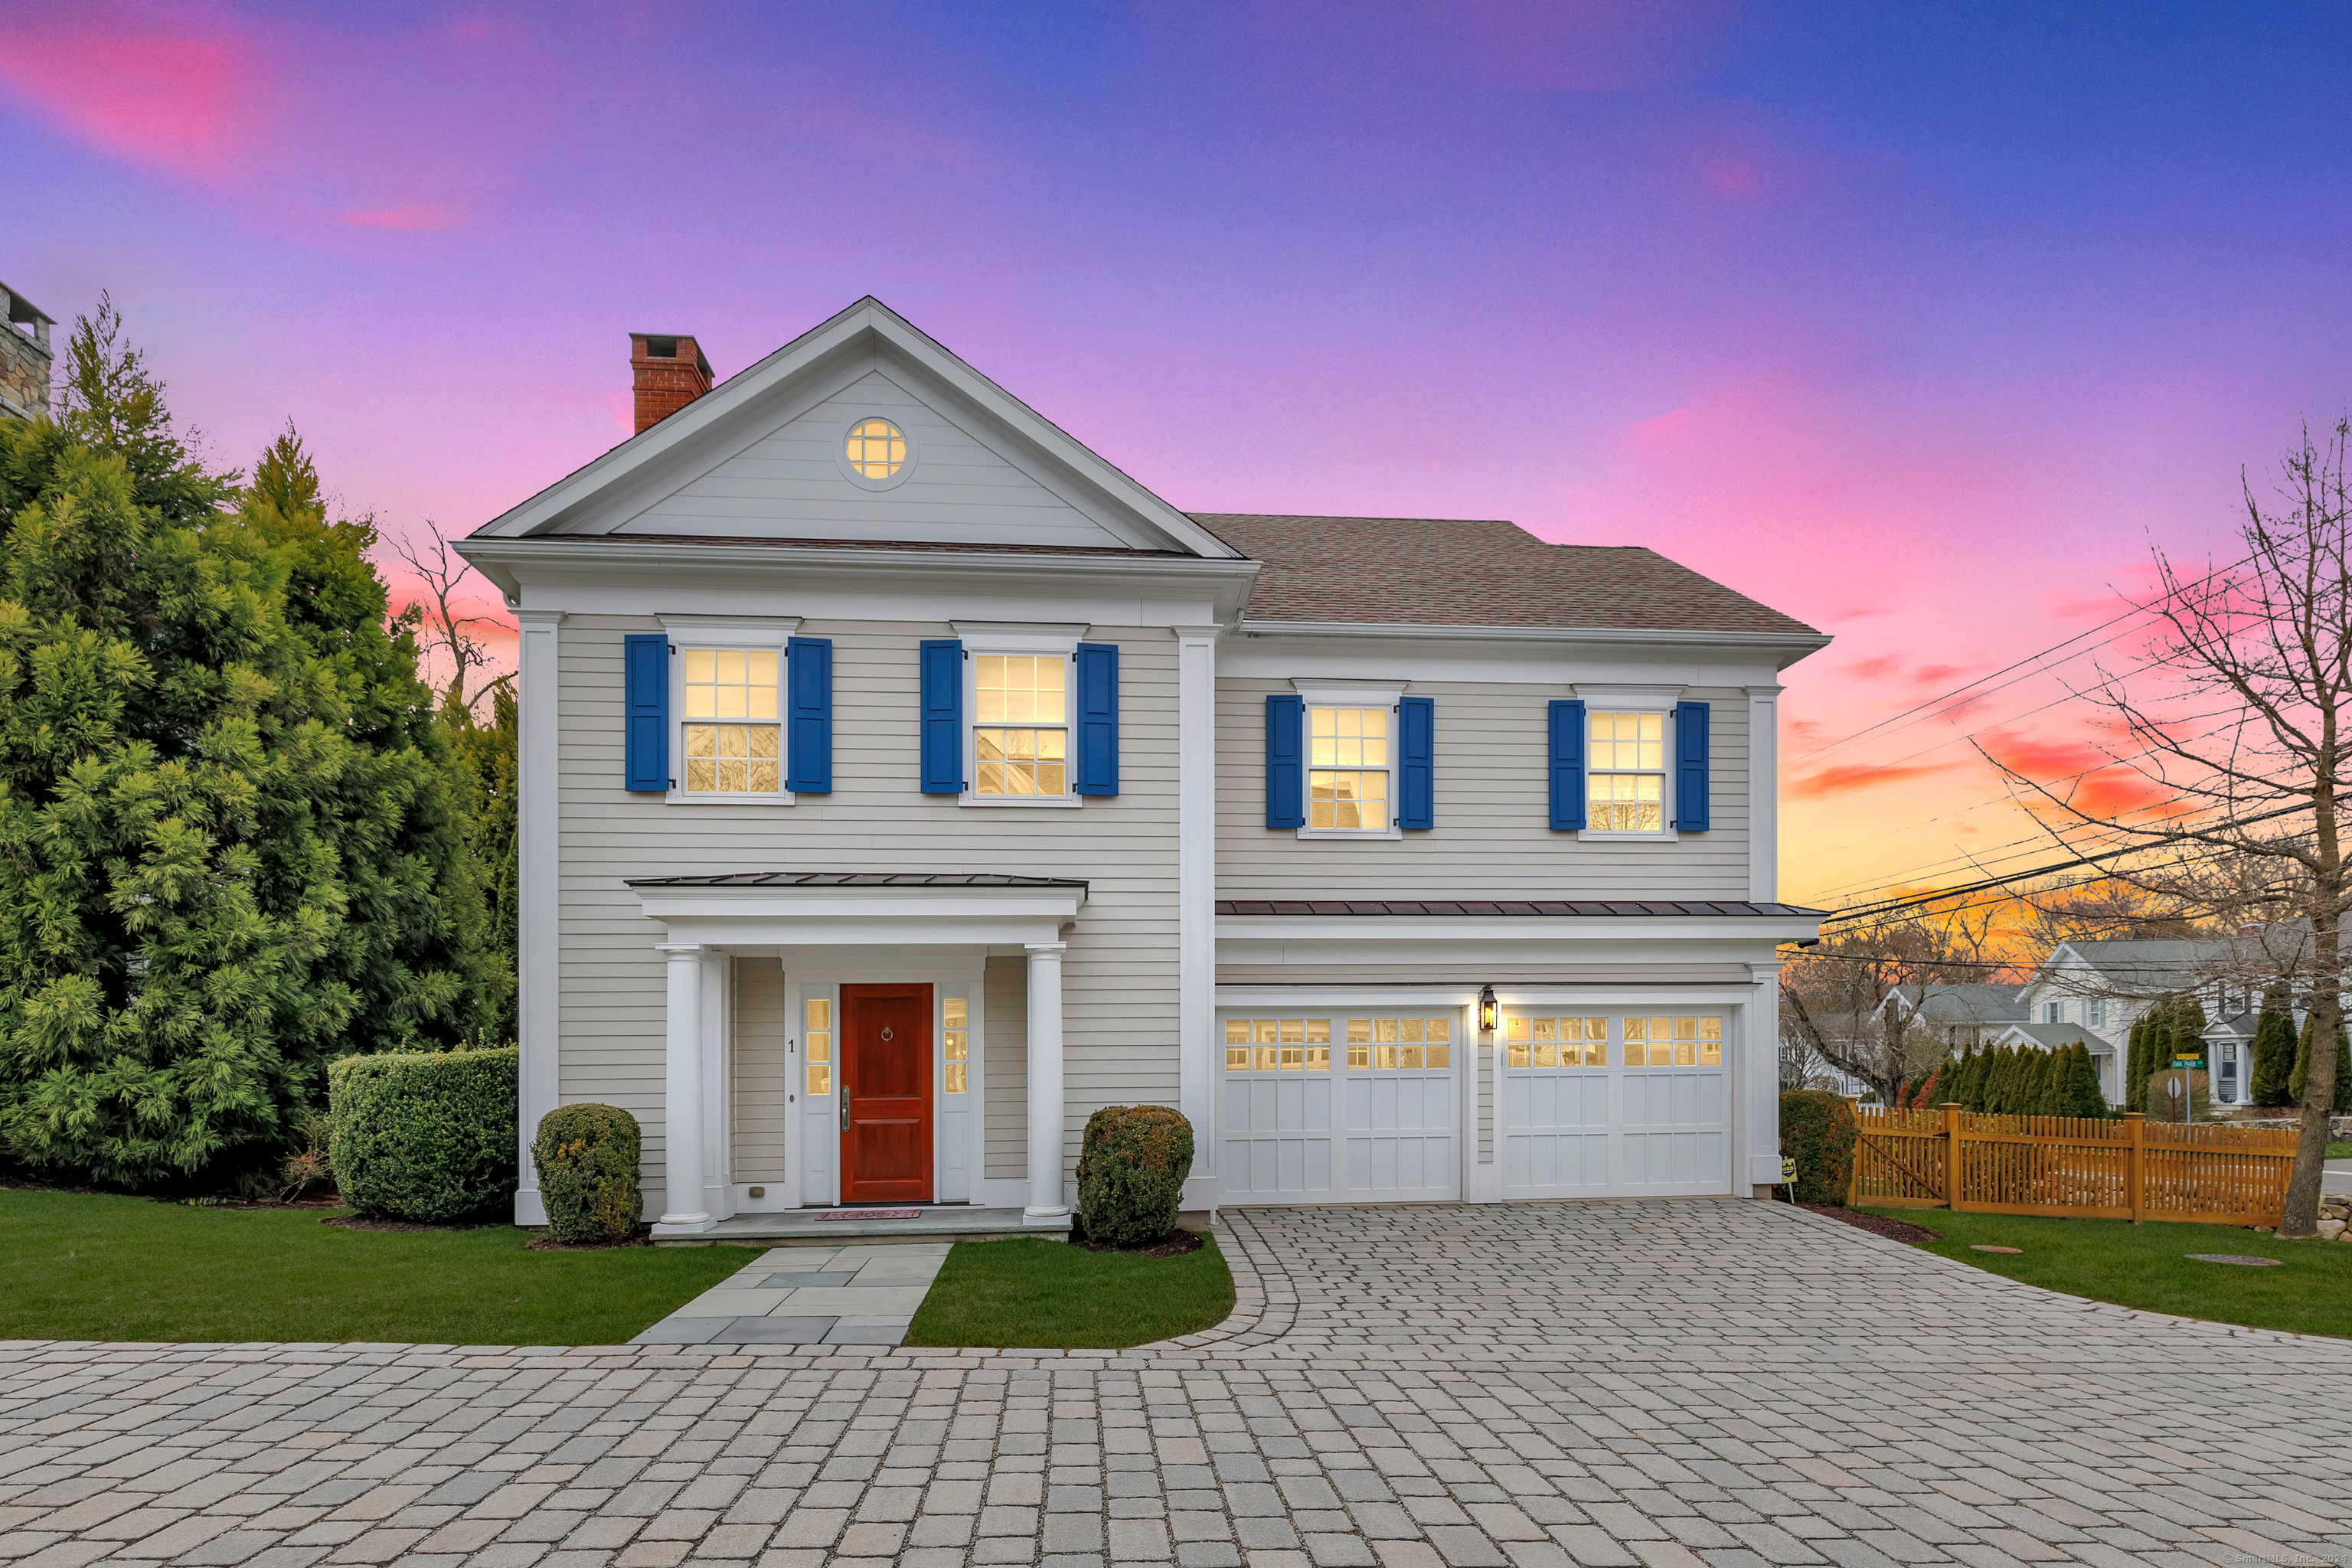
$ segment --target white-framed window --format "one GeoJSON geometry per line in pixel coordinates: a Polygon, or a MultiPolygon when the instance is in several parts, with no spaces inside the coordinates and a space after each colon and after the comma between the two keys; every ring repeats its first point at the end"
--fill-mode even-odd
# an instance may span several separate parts
{"type": "Polygon", "coordinates": [[[2064,1022],[2064,1005],[2063,1001],[2049,1001],[2044,1004],[2044,1022],[2053,1025],[2064,1022]]]}
{"type": "Polygon", "coordinates": [[[1307,828],[1317,833],[1387,833],[1394,823],[1394,716],[1388,707],[1310,705],[1307,709],[1307,828]]]}
{"type": "Polygon", "coordinates": [[[1077,807],[1085,798],[1073,794],[1076,647],[1085,626],[953,622],[964,651],[965,781],[964,805],[994,807],[1077,807]]]}
{"type": "Polygon", "coordinates": [[[1293,680],[1303,705],[1304,822],[1298,837],[1319,838],[1402,838],[1398,819],[1399,707],[1406,687],[1402,681],[1293,680]]]}
{"type": "Polygon", "coordinates": [[[1588,821],[1591,830],[1603,833],[1664,836],[1667,823],[1667,761],[1665,733],[1668,714],[1657,711],[1589,710],[1588,821]]]}
{"type": "Polygon", "coordinates": [[[2106,1024],[2106,1004],[2104,998],[2092,998],[2085,1003],[2087,1026],[2096,1028],[2104,1028],[2106,1024]]]}
{"type": "Polygon", "coordinates": [[[852,417],[844,426],[835,455],[839,472],[860,489],[877,491],[893,489],[905,482],[913,471],[919,456],[916,443],[899,415],[869,410],[852,417]]]}
{"type": "Polygon", "coordinates": [[[782,712],[787,642],[799,625],[797,616],[743,619],[665,616],[661,617],[670,641],[671,785],[667,799],[674,804],[792,804],[793,796],[786,787],[786,748],[782,712]]]}

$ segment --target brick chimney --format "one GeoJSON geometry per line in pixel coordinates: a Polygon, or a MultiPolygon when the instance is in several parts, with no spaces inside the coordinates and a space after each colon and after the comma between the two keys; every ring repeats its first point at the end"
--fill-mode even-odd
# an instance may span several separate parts
{"type": "Polygon", "coordinates": [[[635,333],[631,334],[635,433],[641,433],[709,392],[712,384],[711,369],[692,336],[635,333]]]}

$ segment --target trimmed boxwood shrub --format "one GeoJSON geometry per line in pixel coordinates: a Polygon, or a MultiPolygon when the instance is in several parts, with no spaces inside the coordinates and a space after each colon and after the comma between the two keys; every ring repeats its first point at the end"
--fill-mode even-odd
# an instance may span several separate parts
{"type": "Polygon", "coordinates": [[[1173,1228],[1194,1149],[1192,1124],[1180,1113],[1164,1106],[1144,1106],[1103,1108],[1091,1115],[1084,1131],[1078,1165],[1079,1221],[1086,1241],[1123,1247],[1150,1247],[1165,1239],[1173,1228]]]}
{"type": "Polygon", "coordinates": [[[593,1102],[557,1107],[541,1120],[531,1153],[553,1239],[571,1245],[626,1240],[641,1217],[643,1203],[639,1181],[642,1130],[626,1110],[593,1102]]]}
{"type": "Polygon", "coordinates": [[[1824,1091],[1791,1090],[1780,1096],[1780,1137],[1782,1155],[1795,1159],[1797,1173],[1794,1193],[1797,1202],[1844,1206],[1850,1185],[1852,1163],[1859,1131],[1852,1107],[1843,1097],[1824,1091]]]}
{"type": "Polygon", "coordinates": [[[331,1161],[341,1195],[363,1215],[435,1224],[478,1214],[511,1198],[517,1185],[518,1049],[511,1046],[485,1049],[353,1056],[336,1062],[328,1069],[331,1161]]]}

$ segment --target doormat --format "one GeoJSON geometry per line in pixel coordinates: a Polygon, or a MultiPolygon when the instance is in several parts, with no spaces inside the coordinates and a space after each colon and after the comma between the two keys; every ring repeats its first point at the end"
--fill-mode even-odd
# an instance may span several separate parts
{"type": "Polygon", "coordinates": [[[897,1220],[919,1218],[924,1212],[919,1208],[893,1208],[889,1209],[856,1209],[830,1211],[815,1216],[818,1221],[897,1220]]]}

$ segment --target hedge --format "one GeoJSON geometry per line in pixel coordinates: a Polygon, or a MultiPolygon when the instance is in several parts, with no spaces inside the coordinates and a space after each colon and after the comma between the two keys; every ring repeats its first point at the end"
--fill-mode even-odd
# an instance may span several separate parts
{"type": "Polygon", "coordinates": [[[1150,1247],[1164,1239],[1173,1228],[1194,1149],[1192,1124],[1180,1113],[1163,1106],[1108,1107],[1092,1114],[1085,1129],[1077,1169],[1080,1226],[1087,1241],[1125,1247],[1150,1247]]]}
{"type": "Polygon", "coordinates": [[[480,1213],[511,1198],[517,1184],[518,1049],[509,1046],[491,1049],[363,1055],[342,1058],[329,1068],[331,1156],[340,1193],[362,1215],[436,1224],[480,1213]]]}
{"type": "Polygon", "coordinates": [[[1790,1090],[1780,1096],[1780,1131],[1781,1153],[1796,1162],[1795,1198],[1798,1202],[1843,1206],[1850,1186],[1851,1170],[1859,1131],[1852,1107],[1843,1097],[1821,1090],[1790,1090]]]}
{"type": "Polygon", "coordinates": [[[643,1201],[639,1182],[641,1131],[633,1115],[619,1108],[593,1102],[561,1106],[542,1117],[531,1149],[552,1238],[571,1245],[626,1240],[642,1216],[643,1201]]]}

